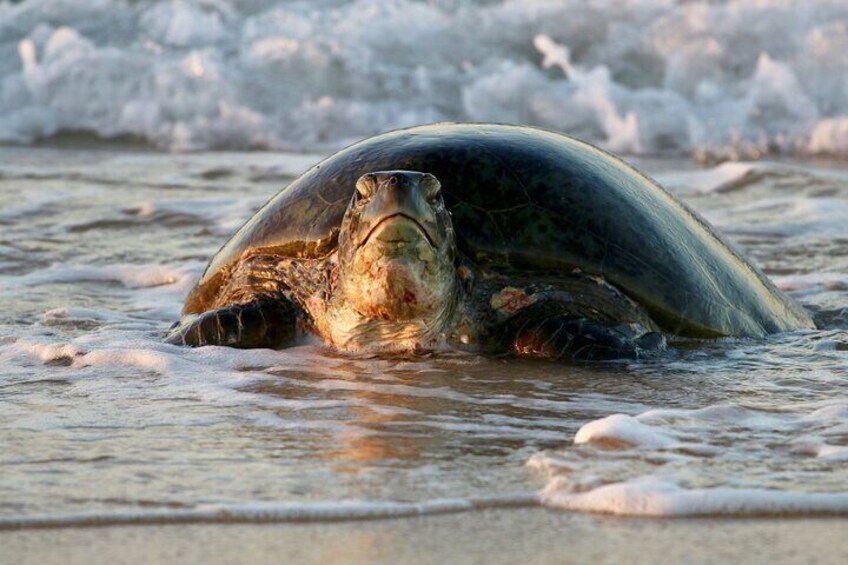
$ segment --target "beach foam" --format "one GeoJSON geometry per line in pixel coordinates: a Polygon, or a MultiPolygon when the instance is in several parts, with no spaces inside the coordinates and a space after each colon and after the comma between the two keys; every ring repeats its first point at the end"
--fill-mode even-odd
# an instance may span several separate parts
{"type": "Polygon", "coordinates": [[[758,410],[732,405],[716,405],[694,410],[653,409],[634,417],[618,414],[587,423],[575,434],[573,450],[538,453],[527,464],[548,477],[548,483],[540,493],[542,504],[558,509],[638,516],[848,514],[848,492],[844,488],[844,472],[831,468],[848,459],[848,449],[842,445],[830,445],[828,437],[841,442],[848,430],[848,400],[832,400],[794,409],[758,410]]]}
{"type": "Polygon", "coordinates": [[[585,492],[570,492],[570,484],[562,481],[553,481],[542,493],[542,503],[547,506],[564,510],[593,512],[619,515],[657,517],[703,516],[767,516],[823,514],[848,515],[848,492],[832,493],[802,493],[771,490],[721,488],[689,489],[682,488],[673,483],[649,477],[601,486],[585,492]]]}
{"type": "Polygon", "coordinates": [[[208,504],[186,509],[166,509],[129,512],[56,514],[36,516],[0,516],[0,530],[9,529],[171,524],[200,523],[289,523],[328,522],[385,519],[454,513],[488,509],[524,507],[538,505],[538,497],[533,493],[462,499],[437,499],[421,502],[386,502],[352,501],[301,503],[288,503],[208,504]]]}
{"type": "Polygon", "coordinates": [[[847,5],[837,0],[814,2],[772,0],[706,4],[647,0],[629,2],[525,0],[468,3],[365,0],[325,3],[317,10],[311,3],[168,0],[140,3],[106,0],[81,4],[56,0],[32,0],[0,7],[0,140],[27,143],[65,131],[89,130],[104,138],[129,134],[174,151],[225,147],[328,148],[393,128],[444,120],[514,122],[536,125],[577,135],[619,152],[655,154],[689,152],[722,157],[758,157],[771,151],[848,156],[847,5]]]}

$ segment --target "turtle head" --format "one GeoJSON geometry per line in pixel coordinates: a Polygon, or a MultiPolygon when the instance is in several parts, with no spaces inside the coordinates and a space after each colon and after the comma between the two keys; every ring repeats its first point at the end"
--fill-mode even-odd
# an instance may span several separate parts
{"type": "Polygon", "coordinates": [[[451,217],[444,204],[439,181],[431,174],[408,171],[382,171],[365,174],[358,180],[354,194],[345,214],[339,236],[339,261],[338,284],[346,302],[367,319],[400,321],[418,319],[426,322],[441,315],[452,301],[456,291],[455,257],[456,246],[451,217]]]}

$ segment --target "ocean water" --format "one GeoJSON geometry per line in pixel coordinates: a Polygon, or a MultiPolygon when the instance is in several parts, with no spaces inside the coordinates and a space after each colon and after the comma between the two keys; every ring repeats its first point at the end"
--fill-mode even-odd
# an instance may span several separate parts
{"type": "Polygon", "coordinates": [[[630,159],[704,215],[790,294],[814,311],[821,329],[777,335],[765,340],[676,341],[667,355],[655,360],[570,365],[487,359],[463,353],[402,360],[345,358],[314,344],[283,351],[176,347],[160,342],[166,329],[178,316],[183,297],[219,246],[256,208],[321,156],[275,152],[170,154],[134,148],[0,147],[0,528],[102,524],[356,520],[520,506],[635,516],[848,514],[848,200],[848,166],[841,162],[791,161],[731,162],[703,169],[688,159],[630,159]]]}
{"type": "Polygon", "coordinates": [[[88,131],[103,137],[131,137],[173,150],[258,148],[326,150],[388,129],[437,121],[488,121],[522,123],[568,132],[618,152],[648,155],[693,153],[705,161],[729,157],[756,158],[764,154],[848,156],[848,7],[844,0],[751,0],[700,2],[680,0],[164,0],[143,2],[127,0],[7,0],[0,3],[0,142],[28,142],[71,131],[88,131]]]}
{"type": "Polygon", "coordinates": [[[633,516],[848,515],[848,114],[848,5],[842,0],[747,0],[716,2],[661,0],[354,0],[278,1],[246,0],[0,0],[0,528],[102,524],[356,520],[520,506],[633,516]],[[666,356],[649,361],[562,365],[451,355],[389,360],[347,358],[312,344],[284,351],[180,348],[160,343],[166,328],[178,317],[183,298],[216,250],[265,201],[325,154],[356,139],[399,127],[441,120],[524,123],[566,132],[621,153],[699,211],[784,289],[816,314],[820,329],[751,340],[677,341],[666,356]]]}

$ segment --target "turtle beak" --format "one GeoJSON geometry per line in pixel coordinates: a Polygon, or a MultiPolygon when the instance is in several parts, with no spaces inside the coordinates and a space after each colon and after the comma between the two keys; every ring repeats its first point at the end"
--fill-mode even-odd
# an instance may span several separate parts
{"type": "Polygon", "coordinates": [[[375,236],[379,240],[387,244],[408,244],[423,236],[431,247],[435,248],[432,238],[427,232],[425,228],[415,219],[403,213],[396,213],[382,219],[369,231],[361,245],[368,243],[375,236]]]}

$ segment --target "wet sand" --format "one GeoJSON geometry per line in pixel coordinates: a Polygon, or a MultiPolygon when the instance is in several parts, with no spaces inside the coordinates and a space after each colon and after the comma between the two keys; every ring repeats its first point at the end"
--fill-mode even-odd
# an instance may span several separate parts
{"type": "Polygon", "coordinates": [[[541,509],[522,509],[436,516],[408,519],[312,524],[256,525],[173,525],[129,527],[46,529],[0,532],[0,563],[201,563],[205,565],[240,563],[509,563],[535,564],[557,563],[848,563],[848,520],[840,518],[730,519],[628,519],[554,512],[541,509]]]}

